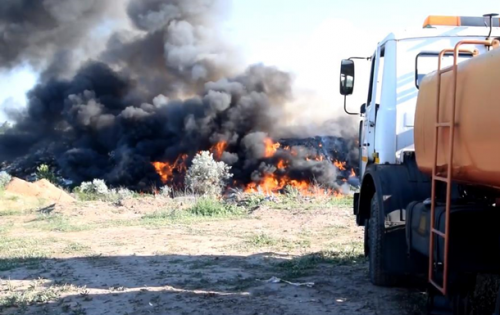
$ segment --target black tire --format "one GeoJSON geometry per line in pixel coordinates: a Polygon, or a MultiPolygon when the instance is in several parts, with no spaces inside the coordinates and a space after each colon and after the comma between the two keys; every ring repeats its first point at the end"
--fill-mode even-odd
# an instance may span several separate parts
{"type": "Polygon", "coordinates": [[[370,219],[368,221],[368,237],[369,267],[369,274],[371,282],[375,285],[380,286],[394,286],[397,282],[395,277],[387,274],[382,269],[383,254],[384,224],[381,224],[380,219],[380,209],[377,194],[374,194],[371,201],[370,219]]]}
{"type": "Polygon", "coordinates": [[[364,253],[365,257],[369,257],[369,219],[365,219],[364,224],[364,253]]]}

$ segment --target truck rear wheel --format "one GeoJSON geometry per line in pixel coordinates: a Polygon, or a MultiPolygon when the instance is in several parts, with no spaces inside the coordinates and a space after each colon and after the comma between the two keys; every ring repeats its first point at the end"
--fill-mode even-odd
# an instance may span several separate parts
{"type": "Polygon", "coordinates": [[[392,286],[396,284],[396,278],[385,273],[382,267],[383,257],[384,226],[384,222],[380,222],[381,218],[378,198],[376,192],[371,200],[370,212],[370,217],[364,229],[368,228],[366,235],[367,238],[365,247],[367,250],[369,258],[369,273],[371,282],[375,285],[382,286],[392,286]]]}

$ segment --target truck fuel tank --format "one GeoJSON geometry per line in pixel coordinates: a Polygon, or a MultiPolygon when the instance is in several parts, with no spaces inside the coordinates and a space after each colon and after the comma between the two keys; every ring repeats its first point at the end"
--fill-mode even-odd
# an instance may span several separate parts
{"type": "MultiPolygon", "coordinates": [[[[487,186],[500,189],[500,49],[494,49],[488,52],[459,63],[458,70],[455,120],[456,124],[452,166],[453,180],[464,183],[487,186]]],[[[430,175],[434,164],[434,149],[438,83],[439,76],[436,71],[425,77],[420,84],[415,116],[414,133],[415,152],[417,164],[421,171],[430,175]]],[[[452,70],[441,75],[441,86],[439,122],[450,122],[453,97],[453,87],[454,75],[452,70]]],[[[438,154],[437,159],[438,173],[442,176],[446,176],[448,155],[450,148],[449,138],[450,128],[439,128],[438,139],[438,154]]]]}

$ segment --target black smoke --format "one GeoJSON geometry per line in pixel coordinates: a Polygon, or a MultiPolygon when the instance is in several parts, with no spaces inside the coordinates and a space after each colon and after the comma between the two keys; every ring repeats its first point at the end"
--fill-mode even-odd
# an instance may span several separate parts
{"type": "Polygon", "coordinates": [[[109,0],[105,1],[97,0],[1,0],[0,4],[0,68],[10,68],[25,62],[37,68],[44,67],[54,75],[66,70],[60,67],[62,60],[66,61],[65,66],[70,66],[77,58],[78,54],[89,54],[89,48],[96,45],[95,39],[92,35],[93,28],[114,16],[115,8],[124,1],[118,0],[109,0]]]}
{"type": "Polygon", "coordinates": [[[52,155],[63,176],[78,183],[96,178],[104,179],[111,185],[143,189],[162,184],[151,162],[157,161],[173,162],[183,153],[191,158],[200,150],[208,150],[221,140],[228,144],[220,159],[231,165],[235,180],[239,183],[258,182],[266,172],[285,172],[274,167],[278,159],[286,160],[289,167],[284,175],[294,179],[316,179],[319,183],[335,187],[337,171],[330,161],[307,161],[306,157],[315,153],[305,149],[297,151],[279,150],[273,157],[265,156],[264,139],[282,133],[280,123],[287,103],[293,100],[292,79],[289,74],[272,67],[254,64],[240,74],[235,73],[235,51],[220,35],[219,24],[226,14],[229,2],[214,0],[132,0],[124,7],[126,1],[11,0],[0,3],[0,61],[3,67],[12,67],[25,61],[47,63],[39,83],[27,94],[29,102],[26,110],[10,117],[16,121],[15,126],[0,136],[0,162],[33,155],[39,149],[52,155]],[[76,65],[73,58],[56,58],[69,50],[82,48],[94,25],[105,20],[112,4],[121,6],[128,18],[128,26],[114,32],[101,52],[76,65]],[[69,77],[63,75],[67,64],[76,71],[69,77]],[[82,27],[69,27],[80,22],[82,27]]]}

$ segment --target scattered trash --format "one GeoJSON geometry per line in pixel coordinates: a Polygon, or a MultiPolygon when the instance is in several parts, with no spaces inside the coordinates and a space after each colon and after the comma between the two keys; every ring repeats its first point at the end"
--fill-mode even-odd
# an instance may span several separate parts
{"type": "Polygon", "coordinates": [[[316,284],[313,282],[311,282],[299,283],[287,281],[273,276],[269,279],[268,280],[264,280],[264,282],[271,283],[280,283],[280,282],[289,284],[295,286],[303,286],[312,287],[316,284]]]}

